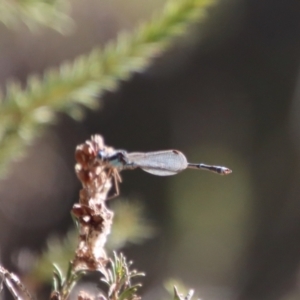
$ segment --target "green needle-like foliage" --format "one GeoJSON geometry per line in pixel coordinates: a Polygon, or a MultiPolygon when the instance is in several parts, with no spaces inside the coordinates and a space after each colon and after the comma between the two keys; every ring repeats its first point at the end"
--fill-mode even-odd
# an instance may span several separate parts
{"type": "Polygon", "coordinates": [[[69,6],[67,0],[0,0],[0,22],[4,23],[7,27],[16,27],[21,24],[21,22],[25,23],[30,29],[34,30],[40,25],[47,26],[56,30],[62,33],[69,29],[72,24],[71,18],[66,14],[69,6]]]}
{"type": "Polygon", "coordinates": [[[130,270],[131,262],[127,262],[125,258],[122,253],[118,255],[114,251],[114,255],[113,259],[110,259],[110,268],[107,269],[107,272],[101,280],[106,283],[109,288],[108,295],[107,299],[112,300],[138,300],[141,298],[136,295],[137,290],[142,285],[138,284],[132,284],[131,280],[136,277],[144,276],[144,273],[138,272],[134,270],[130,270]]]}
{"type": "Polygon", "coordinates": [[[114,91],[121,80],[128,80],[133,72],[141,72],[150,64],[151,60],[167,48],[175,37],[183,34],[192,22],[202,20],[205,16],[207,7],[211,4],[213,0],[172,0],[166,6],[162,14],[154,16],[153,20],[142,25],[134,32],[120,34],[115,42],[108,44],[103,50],[95,49],[88,55],[84,55],[78,58],[72,63],[64,63],[58,69],[46,71],[42,79],[32,76],[28,79],[26,88],[22,90],[18,84],[14,83],[7,84],[6,96],[0,100],[0,173],[4,170],[8,163],[17,157],[23,152],[23,148],[33,140],[42,126],[53,121],[56,111],[65,112],[77,118],[82,116],[84,107],[95,108],[97,104],[97,98],[105,91],[114,91]]]}
{"type": "Polygon", "coordinates": [[[176,286],[174,286],[174,300],[191,300],[194,294],[194,292],[195,291],[191,290],[184,296],[183,294],[180,294],[176,286]]]}

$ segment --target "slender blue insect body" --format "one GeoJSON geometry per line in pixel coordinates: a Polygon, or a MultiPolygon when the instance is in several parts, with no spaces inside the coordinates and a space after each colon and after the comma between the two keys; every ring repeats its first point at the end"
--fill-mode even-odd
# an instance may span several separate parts
{"type": "Polygon", "coordinates": [[[177,150],[168,150],[142,153],[140,152],[127,153],[126,151],[122,150],[116,150],[113,154],[108,154],[103,151],[99,151],[98,155],[98,159],[109,166],[118,169],[119,171],[127,169],[131,169],[140,168],[145,171],[152,174],[159,176],[167,176],[174,175],[186,169],[186,168],[207,170],[221,175],[226,175],[231,173],[232,171],[225,167],[221,166],[207,165],[202,163],[196,164],[188,163],[186,158],[184,154],[177,150]]]}

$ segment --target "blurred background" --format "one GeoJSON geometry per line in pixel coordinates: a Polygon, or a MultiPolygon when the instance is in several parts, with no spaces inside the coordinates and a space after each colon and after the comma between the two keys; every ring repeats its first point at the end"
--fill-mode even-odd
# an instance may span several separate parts
{"type": "MultiPolygon", "coordinates": [[[[162,284],[170,278],[174,278],[195,289],[197,297],[206,300],[291,300],[300,299],[300,167],[300,84],[299,71],[300,49],[300,2],[295,0],[221,0],[210,10],[205,24],[192,26],[185,36],[177,39],[171,48],[156,59],[146,71],[133,76],[128,82],[122,82],[117,92],[105,94],[101,101],[101,109],[88,112],[83,122],[77,122],[62,113],[55,125],[47,127],[43,133],[29,148],[21,160],[12,164],[9,173],[0,183],[0,252],[2,265],[22,276],[34,292],[49,293],[49,286],[41,286],[39,279],[27,279],[37,258],[46,248],[47,240],[54,235],[63,237],[72,226],[70,209],[77,200],[80,186],[74,172],[74,148],[97,132],[103,135],[107,145],[131,151],[149,151],[175,148],[184,152],[189,161],[229,166],[233,171],[232,175],[224,177],[206,172],[190,170],[173,177],[156,177],[139,170],[122,173],[121,197],[125,202],[137,201],[144,206],[145,218],[155,227],[156,235],[140,244],[132,243],[121,249],[137,269],[146,272],[143,287],[143,299],[167,299],[162,284]]],[[[54,66],[88,52],[97,45],[102,45],[115,38],[119,31],[134,29],[140,22],[150,19],[154,12],[162,10],[165,0],[102,1],[96,0],[71,0],[70,12],[75,25],[66,36],[46,27],[33,32],[23,25],[13,29],[0,25],[0,84],[3,89],[8,78],[18,78],[23,84],[30,73],[41,74],[47,67],[54,66]]]]}

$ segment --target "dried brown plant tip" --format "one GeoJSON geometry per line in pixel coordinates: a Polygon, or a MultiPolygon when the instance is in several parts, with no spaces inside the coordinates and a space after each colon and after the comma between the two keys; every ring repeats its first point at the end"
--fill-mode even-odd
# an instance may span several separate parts
{"type": "Polygon", "coordinates": [[[75,167],[76,173],[84,188],[80,192],[79,204],[75,204],[72,210],[73,215],[77,219],[79,228],[79,242],[74,259],[72,262],[72,269],[76,271],[85,270],[96,270],[103,271],[107,260],[104,248],[107,236],[110,232],[113,214],[105,205],[109,191],[112,186],[113,171],[96,158],[100,150],[109,154],[113,152],[112,148],[105,146],[103,139],[99,134],[91,137],[92,138],[76,148],[75,156],[77,163],[75,167]]]}
{"type": "MultiPolygon", "coordinates": [[[[108,200],[108,193],[112,185],[112,181],[116,176],[115,171],[97,158],[100,150],[108,155],[113,154],[113,148],[105,146],[103,139],[100,135],[95,135],[89,140],[77,147],[75,153],[76,164],[75,169],[78,179],[82,182],[82,187],[79,197],[79,203],[75,204],[72,209],[72,214],[75,219],[78,226],[79,235],[79,239],[74,258],[70,263],[69,270],[65,279],[59,269],[55,267],[53,281],[53,291],[50,299],[54,300],[58,299],[63,300],[67,299],[74,285],[86,271],[99,271],[103,274],[107,275],[106,267],[108,260],[104,247],[107,237],[111,230],[113,216],[113,212],[106,207],[106,200],[108,200]]],[[[81,293],[77,298],[87,300],[92,299],[87,293],[81,293]]]]}

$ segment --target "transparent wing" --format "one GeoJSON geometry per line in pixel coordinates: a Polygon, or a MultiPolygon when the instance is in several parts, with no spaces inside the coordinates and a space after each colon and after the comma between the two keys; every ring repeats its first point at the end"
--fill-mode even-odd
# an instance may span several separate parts
{"type": "Polygon", "coordinates": [[[152,152],[142,153],[128,153],[128,163],[133,167],[139,167],[145,171],[152,174],[159,176],[167,176],[174,175],[183,170],[187,168],[188,164],[186,158],[183,153],[177,150],[167,150],[163,151],[152,152]]]}

